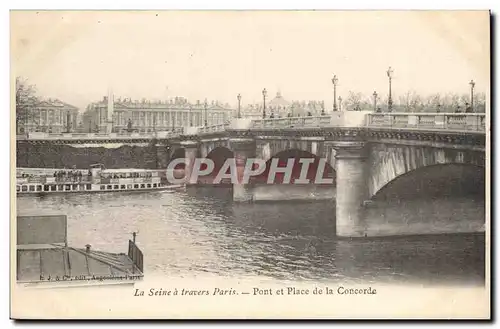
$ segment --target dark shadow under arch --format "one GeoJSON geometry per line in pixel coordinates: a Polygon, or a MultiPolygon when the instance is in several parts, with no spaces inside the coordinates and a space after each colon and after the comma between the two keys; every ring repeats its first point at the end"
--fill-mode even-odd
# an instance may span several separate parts
{"type": "MultiPolygon", "coordinates": [[[[207,154],[206,159],[211,159],[214,163],[214,167],[213,171],[209,174],[204,176],[198,177],[198,184],[212,184],[213,180],[218,174],[227,159],[234,158],[234,152],[226,147],[220,146],[214,148],[207,154]]],[[[223,180],[219,185],[222,186],[230,185],[229,183],[223,180]]],[[[200,169],[202,170],[206,169],[206,164],[201,164],[200,169]]],[[[226,171],[226,174],[229,173],[230,169],[229,167],[226,171]]]]}
{"type": "MultiPolygon", "coordinates": [[[[174,160],[183,158],[184,160],[185,156],[185,148],[181,147],[177,148],[175,148],[172,152],[170,156],[169,163],[174,160]]],[[[180,163],[175,166],[175,169],[184,169],[185,166],[184,163],[180,163]]]]}
{"type": "Polygon", "coordinates": [[[214,171],[218,172],[218,169],[220,169],[227,159],[235,157],[234,156],[234,152],[229,149],[225,147],[220,146],[215,148],[208,153],[206,157],[207,159],[211,159],[214,163],[215,166],[214,171]]]}
{"type": "Polygon", "coordinates": [[[380,188],[371,198],[373,200],[394,200],[398,199],[407,200],[419,198],[435,198],[463,196],[467,196],[485,199],[485,167],[469,164],[448,163],[450,164],[438,164],[422,167],[408,172],[398,176],[380,188]]]}
{"type": "MultiPolygon", "coordinates": [[[[264,172],[256,177],[252,177],[252,182],[257,183],[266,183],[268,176],[272,160],[278,158],[278,167],[286,167],[288,159],[293,158],[295,159],[295,161],[290,182],[292,183],[299,178],[302,169],[302,165],[298,160],[302,158],[310,158],[314,159],[314,163],[311,163],[308,170],[307,177],[310,181],[310,185],[314,183],[319,165],[320,157],[317,156],[310,152],[298,149],[287,149],[276,154],[266,161],[266,168],[264,172]]],[[[322,178],[333,178],[333,185],[336,185],[336,175],[335,171],[330,164],[326,161],[322,178]]],[[[275,184],[282,184],[284,176],[283,174],[276,174],[275,184]]]]}

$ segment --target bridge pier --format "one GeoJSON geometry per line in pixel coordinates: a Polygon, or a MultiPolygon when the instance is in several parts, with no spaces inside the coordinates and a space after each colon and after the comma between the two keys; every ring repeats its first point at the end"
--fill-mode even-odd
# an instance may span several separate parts
{"type": "Polygon", "coordinates": [[[196,183],[191,182],[191,177],[195,160],[198,152],[198,143],[193,141],[183,141],[182,143],[181,141],[181,145],[185,150],[185,164],[184,175],[185,173],[184,180],[186,185],[193,185],[197,183],[195,182],[196,183]]]}
{"type": "Polygon", "coordinates": [[[157,144],[156,146],[156,150],[157,168],[159,169],[163,169],[167,168],[170,159],[169,158],[169,145],[157,144]]]}
{"type": "Polygon", "coordinates": [[[229,140],[230,147],[234,154],[236,165],[237,170],[238,184],[233,184],[233,201],[238,202],[249,202],[253,200],[253,193],[252,189],[250,185],[242,183],[243,176],[245,167],[247,162],[247,159],[251,158],[255,158],[256,154],[256,144],[254,139],[239,138],[235,138],[229,140]]]}
{"type": "Polygon", "coordinates": [[[335,142],[336,154],[336,172],[337,176],[336,183],[336,235],[343,237],[360,237],[365,235],[365,228],[363,205],[367,192],[365,160],[366,156],[363,142],[335,142]]]}

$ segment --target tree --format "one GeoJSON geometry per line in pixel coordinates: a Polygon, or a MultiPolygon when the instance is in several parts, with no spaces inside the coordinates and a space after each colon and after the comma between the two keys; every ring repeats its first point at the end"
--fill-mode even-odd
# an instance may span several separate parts
{"type": "Polygon", "coordinates": [[[474,95],[474,111],[480,113],[485,113],[486,111],[486,94],[481,92],[474,95]]]}
{"type": "Polygon", "coordinates": [[[442,98],[440,94],[436,93],[437,94],[432,94],[427,96],[422,99],[422,104],[423,108],[422,112],[433,112],[442,111],[442,107],[441,109],[442,103],[442,98]]]}
{"type": "Polygon", "coordinates": [[[361,102],[363,97],[362,93],[358,92],[349,91],[347,100],[344,103],[347,110],[360,110],[361,102]]]}
{"type": "Polygon", "coordinates": [[[20,77],[16,77],[16,130],[19,132],[24,132],[24,128],[27,123],[29,119],[34,117],[34,109],[38,100],[36,96],[36,86],[29,84],[27,79],[20,77]]]}
{"type": "Polygon", "coordinates": [[[399,97],[400,104],[402,108],[403,111],[408,112],[417,112],[422,109],[420,109],[422,102],[421,97],[418,95],[413,91],[409,91],[404,94],[404,95],[399,97]]]}
{"type": "Polygon", "coordinates": [[[465,110],[466,104],[469,105],[470,105],[470,96],[465,94],[462,94],[460,97],[460,102],[461,104],[464,108],[465,110]]]}

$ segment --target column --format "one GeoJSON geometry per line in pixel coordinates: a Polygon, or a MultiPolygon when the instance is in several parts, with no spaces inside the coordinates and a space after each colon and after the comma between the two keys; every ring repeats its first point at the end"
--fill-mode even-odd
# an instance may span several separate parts
{"type": "Polygon", "coordinates": [[[242,180],[246,163],[248,158],[256,158],[256,144],[254,139],[242,138],[232,138],[229,142],[231,151],[233,151],[236,163],[238,180],[239,183],[233,185],[233,202],[251,202],[253,199],[253,190],[250,184],[243,184],[242,180]]]}
{"type": "Polygon", "coordinates": [[[191,185],[190,180],[194,163],[196,157],[198,152],[198,143],[194,141],[184,141],[180,143],[183,148],[184,146],[185,152],[185,172],[184,170],[185,176],[185,184],[187,185],[191,185]]]}
{"type": "Polygon", "coordinates": [[[365,150],[363,142],[336,142],[334,146],[336,150],[336,232],[337,236],[348,237],[358,237],[365,236],[365,225],[362,206],[366,196],[367,191],[365,159],[365,150]]]}

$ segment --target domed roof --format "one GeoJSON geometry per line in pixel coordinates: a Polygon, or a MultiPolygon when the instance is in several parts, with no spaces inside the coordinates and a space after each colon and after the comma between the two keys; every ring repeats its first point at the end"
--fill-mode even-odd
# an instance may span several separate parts
{"type": "Polygon", "coordinates": [[[277,92],[276,97],[272,99],[269,103],[270,108],[271,107],[280,106],[284,107],[292,105],[291,104],[291,103],[283,98],[280,92],[277,92]]]}

